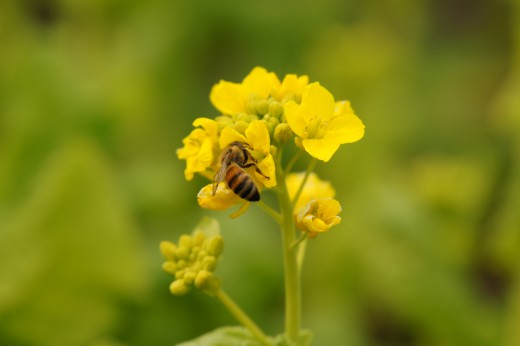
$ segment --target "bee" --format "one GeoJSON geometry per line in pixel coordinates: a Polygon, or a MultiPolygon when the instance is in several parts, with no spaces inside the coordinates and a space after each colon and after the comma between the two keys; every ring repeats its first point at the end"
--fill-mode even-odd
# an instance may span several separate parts
{"type": "Polygon", "coordinates": [[[254,202],[260,200],[260,195],[257,187],[251,176],[245,169],[250,167],[254,167],[255,171],[259,174],[268,179],[270,179],[260,171],[257,165],[257,161],[250,153],[251,148],[247,143],[236,141],[229,144],[223,151],[220,158],[221,165],[214,177],[213,188],[213,196],[216,194],[218,183],[225,181],[228,187],[238,196],[248,201],[254,202]]]}

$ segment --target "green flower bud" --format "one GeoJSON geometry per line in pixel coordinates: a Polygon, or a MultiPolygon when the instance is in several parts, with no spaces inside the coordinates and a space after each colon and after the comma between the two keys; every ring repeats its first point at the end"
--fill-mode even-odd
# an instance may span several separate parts
{"type": "Polygon", "coordinates": [[[282,116],[284,108],[280,102],[276,101],[272,101],[269,105],[269,111],[268,111],[271,116],[279,119],[282,116]]]}
{"type": "Polygon", "coordinates": [[[206,250],[202,249],[203,250],[199,251],[197,258],[197,260],[202,261],[208,254],[206,250]]]}
{"type": "Polygon", "coordinates": [[[162,268],[165,272],[171,275],[174,275],[178,268],[176,263],[171,261],[167,261],[163,263],[162,268]]]}
{"type": "Polygon", "coordinates": [[[197,275],[194,283],[197,288],[203,290],[206,294],[213,295],[220,289],[220,280],[212,273],[207,271],[201,270],[197,275]]]}
{"type": "Polygon", "coordinates": [[[191,236],[182,234],[179,240],[179,247],[186,248],[188,251],[189,252],[193,246],[194,244],[193,238],[191,236]]]}
{"type": "Polygon", "coordinates": [[[202,267],[203,269],[211,272],[215,270],[216,269],[217,261],[215,257],[211,256],[208,256],[204,258],[202,262],[202,267]]]}
{"type": "Polygon", "coordinates": [[[274,138],[278,143],[283,144],[287,142],[293,137],[293,133],[290,127],[287,123],[281,123],[276,126],[274,132],[274,138]]]}
{"type": "Polygon", "coordinates": [[[203,244],[206,237],[204,233],[200,231],[198,231],[193,235],[194,245],[195,245],[199,247],[203,244]]]}
{"type": "Polygon", "coordinates": [[[210,239],[207,248],[209,256],[210,255],[217,257],[222,253],[224,244],[223,238],[219,235],[217,235],[210,239]]]}
{"type": "Polygon", "coordinates": [[[189,255],[189,252],[187,248],[183,247],[179,247],[176,253],[178,258],[181,259],[187,259],[189,255]]]}
{"type": "Polygon", "coordinates": [[[260,100],[256,105],[256,111],[255,113],[259,115],[263,115],[269,112],[270,102],[266,100],[260,100]]]}
{"type": "Polygon", "coordinates": [[[180,279],[184,278],[184,276],[186,272],[184,269],[180,269],[175,272],[175,277],[176,279],[180,279]]]}
{"type": "Polygon", "coordinates": [[[189,272],[186,272],[183,278],[184,282],[188,285],[191,285],[194,281],[197,275],[197,272],[191,271],[187,271],[189,272]]]}
{"type": "Polygon", "coordinates": [[[189,289],[189,287],[182,279],[178,279],[171,283],[170,288],[170,292],[175,295],[180,296],[185,294],[188,293],[189,289]]]}
{"type": "Polygon", "coordinates": [[[163,256],[168,260],[172,261],[176,260],[176,254],[177,248],[175,244],[169,241],[162,241],[160,244],[160,250],[163,256]]]}
{"type": "Polygon", "coordinates": [[[184,260],[180,260],[176,262],[178,269],[182,269],[186,268],[187,264],[188,263],[184,260]]]}
{"type": "Polygon", "coordinates": [[[247,122],[243,121],[237,121],[234,125],[234,129],[241,134],[245,134],[245,130],[246,130],[249,124],[247,122]]]}

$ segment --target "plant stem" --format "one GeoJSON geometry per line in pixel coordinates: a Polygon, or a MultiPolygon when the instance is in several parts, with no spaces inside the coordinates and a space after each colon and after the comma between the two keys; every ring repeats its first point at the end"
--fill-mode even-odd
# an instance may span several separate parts
{"type": "Polygon", "coordinates": [[[301,315],[301,299],[300,276],[297,263],[297,251],[291,246],[295,241],[296,237],[293,218],[293,207],[289,197],[286,184],[284,171],[281,167],[281,150],[278,154],[277,177],[277,183],[281,193],[278,196],[281,214],[281,221],[284,262],[285,284],[285,333],[289,340],[296,344],[299,336],[301,315]]]}
{"type": "Polygon", "coordinates": [[[266,204],[261,200],[255,203],[278,223],[280,224],[281,222],[281,215],[276,211],[266,204]]]}
{"type": "Polygon", "coordinates": [[[221,289],[216,292],[216,296],[222,303],[239,322],[251,332],[251,334],[257,338],[263,344],[267,346],[271,346],[273,344],[271,342],[265,334],[249,317],[224,291],[221,289]]]}
{"type": "Polygon", "coordinates": [[[309,164],[305,173],[305,175],[293,199],[292,200],[292,206],[296,205],[297,202],[309,177],[310,174],[313,170],[317,162],[317,158],[312,158],[309,164]]]}

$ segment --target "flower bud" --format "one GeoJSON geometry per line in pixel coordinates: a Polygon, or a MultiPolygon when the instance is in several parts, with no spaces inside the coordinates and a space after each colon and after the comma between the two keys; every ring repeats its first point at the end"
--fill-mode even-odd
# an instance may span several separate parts
{"type": "Polygon", "coordinates": [[[202,290],[206,293],[210,295],[214,295],[220,288],[220,280],[209,271],[201,270],[197,275],[194,283],[197,288],[202,290]]]}
{"type": "Polygon", "coordinates": [[[235,130],[241,134],[244,134],[246,129],[247,129],[248,125],[248,123],[244,121],[237,121],[233,126],[235,130]]]}
{"type": "Polygon", "coordinates": [[[179,247],[177,250],[177,257],[180,259],[187,259],[189,255],[189,252],[187,248],[185,247],[179,247]]]}
{"type": "Polygon", "coordinates": [[[179,240],[179,247],[186,248],[187,251],[189,252],[193,246],[193,244],[194,242],[192,237],[188,235],[186,235],[182,234],[179,240]]]}
{"type": "Polygon", "coordinates": [[[189,289],[189,287],[182,279],[178,279],[171,283],[170,288],[170,292],[175,295],[180,296],[185,294],[188,293],[189,289]]]}
{"type": "Polygon", "coordinates": [[[176,252],[177,248],[175,244],[169,241],[162,241],[160,244],[160,250],[162,254],[167,260],[174,261],[176,258],[176,252]]]}
{"type": "Polygon", "coordinates": [[[208,249],[208,254],[217,257],[222,253],[224,244],[223,239],[220,235],[217,235],[210,239],[209,241],[207,251],[208,249]]]}
{"type": "Polygon", "coordinates": [[[200,231],[196,231],[193,236],[194,244],[198,246],[201,246],[206,238],[206,237],[204,233],[200,231]]]}
{"type": "Polygon", "coordinates": [[[293,133],[290,127],[287,123],[281,123],[275,127],[274,134],[274,138],[278,143],[283,144],[290,140],[292,138],[293,134],[293,133]]]}
{"type": "Polygon", "coordinates": [[[269,114],[273,117],[280,119],[281,115],[282,116],[284,108],[283,107],[281,103],[277,101],[272,101],[269,105],[269,114]]]}
{"type": "Polygon", "coordinates": [[[171,261],[167,261],[163,263],[162,268],[165,272],[171,275],[174,275],[178,268],[176,263],[171,261]]]}
{"type": "Polygon", "coordinates": [[[180,279],[184,278],[184,276],[186,272],[184,269],[180,269],[175,272],[175,277],[176,279],[180,279]]]}
{"type": "Polygon", "coordinates": [[[215,270],[216,269],[217,261],[215,257],[211,256],[208,256],[204,258],[202,262],[202,267],[203,269],[211,272],[215,270]]]}
{"type": "Polygon", "coordinates": [[[191,285],[194,281],[196,277],[197,273],[198,272],[192,271],[191,270],[186,272],[183,278],[184,282],[188,285],[191,285]]]}
{"type": "Polygon", "coordinates": [[[260,100],[256,105],[256,114],[261,115],[268,113],[270,104],[270,102],[266,100],[260,100]]]}

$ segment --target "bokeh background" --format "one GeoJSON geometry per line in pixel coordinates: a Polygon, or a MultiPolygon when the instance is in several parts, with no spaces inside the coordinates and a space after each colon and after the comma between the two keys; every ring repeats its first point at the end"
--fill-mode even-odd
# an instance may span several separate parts
{"type": "Polygon", "coordinates": [[[368,129],[362,141],[341,147],[329,164],[318,165],[319,176],[332,182],[344,207],[342,224],[309,244],[304,271],[304,325],[315,330],[315,345],[437,345],[441,346],[520,345],[520,5],[517,0],[287,1],[223,1],[9,0],[0,2],[0,345],[15,345],[171,345],[235,321],[217,301],[196,291],[181,299],[168,294],[169,277],[162,272],[159,240],[176,240],[181,233],[190,231],[204,215],[220,219],[227,250],[219,268],[227,292],[271,335],[283,329],[283,281],[280,239],[276,225],[256,207],[237,220],[229,220],[227,213],[200,211],[195,196],[205,180],[184,181],[184,165],[174,153],[189,132],[194,117],[218,115],[207,98],[212,85],[222,79],[239,82],[257,64],[282,76],[288,73],[306,74],[328,88],[339,99],[349,99],[368,129]]]}

